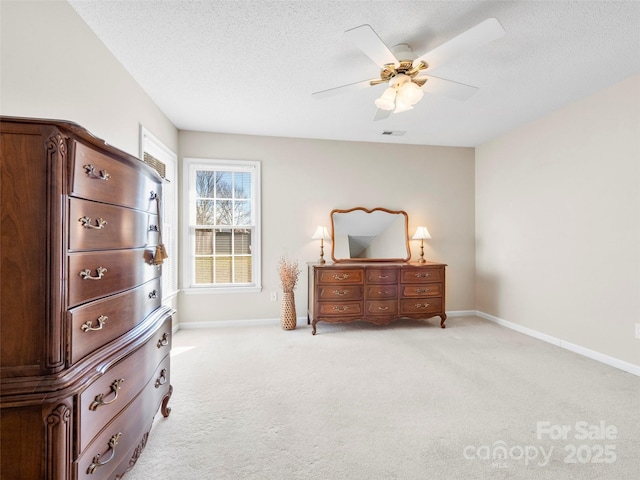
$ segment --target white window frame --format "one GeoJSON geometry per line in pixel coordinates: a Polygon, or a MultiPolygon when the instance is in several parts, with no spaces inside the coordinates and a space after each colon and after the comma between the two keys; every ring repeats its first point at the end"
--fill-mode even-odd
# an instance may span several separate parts
{"type": "Polygon", "coordinates": [[[162,297],[163,303],[168,301],[179,293],[179,281],[178,277],[179,267],[179,260],[178,235],[179,231],[178,218],[178,184],[177,155],[154,135],[140,124],[140,158],[143,159],[145,152],[165,164],[165,181],[163,185],[162,207],[163,235],[163,242],[169,256],[167,263],[172,261],[171,268],[163,265],[162,286],[162,297]]]}
{"type": "Polygon", "coordinates": [[[231,160],[196,158],[183,158],[183,237],[185,246],[183,250],[183,290],[185,294],[238,293],[257,293],[262,291],[261,278],[261,195],[260,191],[261,179],[261,162],[251,160],[231,160]],[[195,254],[195,201],[196,197],[195,182],[195,172],[199,169],[213,169],[224,171],[249,171],[253,174],[252,211],[255,221],[254,231],[251,244],[252,248],[252,282],[248,284],[231,285],[227,284],[217,286],[212,284],[202,285],[195,284],[194,260],[195,254]]]}

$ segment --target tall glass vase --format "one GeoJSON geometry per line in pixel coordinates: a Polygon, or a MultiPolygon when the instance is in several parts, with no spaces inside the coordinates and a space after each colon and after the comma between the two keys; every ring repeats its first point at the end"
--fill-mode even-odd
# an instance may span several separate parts
{"type": "Polygon", "coordinates": [[[295,300],[293,290],[288,292],[283,292],[282,298],[281,309],[281,325],[284,330],[291,330],[296,328],[297,321],[296,319],[295,300]]]}

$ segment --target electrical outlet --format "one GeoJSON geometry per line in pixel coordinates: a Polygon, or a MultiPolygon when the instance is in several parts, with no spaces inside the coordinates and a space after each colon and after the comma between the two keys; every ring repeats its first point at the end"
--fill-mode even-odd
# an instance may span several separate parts
{"type": "Polygon", "coordinates": [[[635,326],[635,337],[636,339],[640,339],[640,323],[636,323],[635,326]]]}
{"type": "Polygon", "coordinates": [[[277,301],[277,292],[273,291],[275,292],[271,292],[271,301],[277,301]]]}

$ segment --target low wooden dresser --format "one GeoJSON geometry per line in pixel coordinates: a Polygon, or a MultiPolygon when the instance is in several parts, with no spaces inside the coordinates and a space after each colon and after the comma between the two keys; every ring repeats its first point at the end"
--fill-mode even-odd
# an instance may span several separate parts
{"type": "Polygon", "coordinates": [[[361,320],[381,325],[403,318],[418,319],[425,319],[437,316],[441,318],[440,327],[445,328],[446,315],[445,310],[445,264],[431,262],[421,263],[400,262],[396,263],[379,262],[363,263],[345,263],[309,264],[308,321],[313,327],[312,333],[316,335],[316,324],[320,321],[335,323],[361,320]]]}
{"type": "Polygon", "coordinates": [[[166,417],[172,389],[170,385],[170,355],[173,311],[161,305],[161,267],[154,259],[159,229],[157,200],[162,194],[162,177],[145,163],[104,143],[77,125],[69,122],[0,117],[1,176],[0,409],[1,478],[27,480],[118,479],[132,468],[145,445],[154,418],[159,408],[166,417]]]}

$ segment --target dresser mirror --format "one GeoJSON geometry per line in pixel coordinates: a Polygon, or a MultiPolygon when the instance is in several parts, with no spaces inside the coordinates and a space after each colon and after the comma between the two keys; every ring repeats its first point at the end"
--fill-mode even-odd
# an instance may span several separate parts
{"type": "Polygon", "coordinates": [[[332,257],[335,262],[359,261],[408,261],[411,256],[408,238],[408,214],[404,211],[396,211],[383,208],[376,208],[369,210],[362,207],[357,207],[346,210],[335,209],[331,212],[332,232],[332,257]]]}

